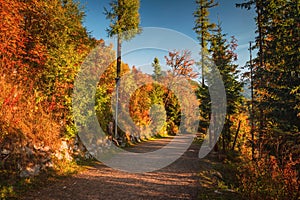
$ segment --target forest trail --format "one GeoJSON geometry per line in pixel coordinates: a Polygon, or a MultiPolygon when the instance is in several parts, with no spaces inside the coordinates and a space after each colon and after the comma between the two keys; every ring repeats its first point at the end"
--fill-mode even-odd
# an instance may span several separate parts
{"type": "MultiPolygon", "coordinates": [[[[30,191],[23,195],[22,199],[27,200],[33,199],[54,200],[88,200],[111,199],[116,200],[120,199],[124,200],[131,199],[135,200],[176,199],[223,199],[229,192],[230,198],[235,193],[225,191],[225,193],[217,191],[218,183],[218,179],[222,179],[221,173],[212,168],[221,162],[215,161],[213,154],[204,159],[199,159],[198,154],[201,144],[193,143],[187,151],[176,161],[170,165],[160,170],[143,174],[129,173],[116,170],[99,163],[73,176],[51,182],[37,189],[30,191]],[[222,198],[215,198],[216,196],[222,198]]],[[[140,152],[153,151],[166,145],[170,140],[170,138],[156,140],[142,143],[134,147],[128,148],[132,151],[140,152]]]]}

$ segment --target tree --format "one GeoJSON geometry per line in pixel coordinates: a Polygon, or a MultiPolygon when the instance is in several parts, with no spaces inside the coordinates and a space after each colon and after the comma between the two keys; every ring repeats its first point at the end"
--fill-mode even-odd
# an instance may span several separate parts
{"type": "MultiPolygon", "coordinates": [[[[116,62],[112,62],[114,63],[109,64],[109,66],[104,72],[101,76],[100,79],[99,84],[98,84],[95,96],[96,104],[95,102],[96,107],[95,109],[96,111],[99,123],[102,128],[107,134],[112,134],[108,132],[108,124],[113,121],[112,111],[111,106],[112,98],[112,94],[114,90],[114,82],[115,78],[116,68],[115,69],[116,62]]],[[[112,49],[110,49],[110,51],[104,49],[107,49],[107,47],[102,47],[103,51],[98,52],[102,54],[97,56],[105,58],[107,60],[115,60],[113,59],[115,55],[112,49]]],[[[126,64],[122,63],[121,67],[121,71],[122,71],[121,75],[130,71],[129,66],[126,64]]]]}
{"type": "MultiPolygon", "coordinates": [[[[254,88],[256,99],[255,104],[256,112],[255,117],[259,124],[259,145],[261,146],[263,141],[272,138],[277,138],[285,132],[296,133],[300,130],[299,107],[299,96],[297,95],[299,91],[299,71],[298,62],[299,58],[297,40],[299,37],[299,31],[297,31],[297,24],[295,19],[297,18],[297,1],[276,1],[272,0],[264,1],[256,0],[242,4],[238,4],[238,6],[249,9],[254,5],[257,13],[257,28],[258,36],[256,39],[257,46],[259,47],[258,58],[254,60],[254,66],[253,70],[254,76],[254,88]]],[[[278,151],[273,148],[273,152],[278,151]]]]}
{"type": "MultiPolygon", "coordinates": [[[[181,112],[180,106],[186,106],[184,105],[180,105],[178,100],[175,94],[168,88],[172,88],[173,81],[179,78],[183,77],[191,82],[193,78],[194,79],[198,77],[198,73],[194,69],[193,67],[195,63],[191,56],[191,52],[187,50],[179,51],[175,50],[169,52],[168,56],[165,56],[166,61],[166,65],[170,67],[168,71],[168,75],[172,78],[168,83],[168,87],[166,90],[164,100],[164,105],[166,109],[167,115],[167,122],[169,134],[170,133],[176,134],[178,131],[178,127],[183,119],[181,112]]],[[[183,91],[177,91],[179,94],[183,91]]],[[[185,95],[183,92],[181,95],[185,95]]],[[[186,103],[185,101],[181,103],[186,103]]]]}
{"type": "Polygon", "coordinates": [[[238,65],[232,63],[237,60],[237,56],[234,51],[236,50],[237,44],[236,39],[232,36],[229,44],[225,38],[223,38],[227,35],[222,33],[221,24],[219,23],[217,27],[216,33],[212,37],[210,51],[212,54],[212,58],[222,77],[225,87],[227,103],[227,115],[225,121],[225,127],[223,128],[222,135],[223,151],[225,152],[227,147],[231,141],[231,127],[233,123],[231,116],[237,113],[239,105],[242,103],[242,96],[241,92],[243,87],[243,84],[237,81],[238,77],[238,71],[237,69],[238,65]]]}
{"type": "MultiPolygon", "coordinates": [[[[257,14],[256,23],[257,21],[257,31],[258,35],[256,39],[256,42],[259,49],[258,56],[259,63],[258,61],[259,66],[258,70],[263,70],[264,62],[264,44],[263,46],[264,41],[263,37],[264,33],[263,34],[264,30],[262,22],[263,14],[262,15],[264,4],[265,6],[268,2],[267,1],[257,0],[249,0],[248,2],[239,4],[236,4],[236,7],[244,8],[249,10],[250,8],[251,10],[252,6],[255,6],[255,10],[257,14]]],[[[258,128],[259,136],[259,145],[261,144],[261,140],[263,133],[264,125],[263,118],[263,108],[259,106],[258,105],[259,113],[259,130],[258,128]]]]}
{"type": "MultiPolygon", "coordinates": [[[[110,4],[112,10],[108,11],[105,7],[105,12],[107,19],[111,21],[109,28],[107,28],[108,35],[111,37],[115,35],[119,36],[118,37],[117,48],[117,73],[116,75],[117,99],[116,103],[117,103],[116,109],[118,106],[118,87],[120,76],[121,60],[121,50],[122,40],[129,40],[135,36],[135,35],[141,31],[139,26],[140,20],[139,14],[140,0],[112,0],[110,4]]],[[[116,110],[115,136],[117,139],[117,117],[118,113],[117,108],[116,110]]]]}
{"type": "MultiPolygon", "coordinates": [[[[45,160],[52,159],[51,152],[56,152],[59,148],[61,140],[75,136],[76,130],[72,128],[73,123],[71,109],[71,103],[74,79],[85,56],[99,42],[89,36],[82,23],[84,14],[79,7],[79,3],[75,3],[71,0],[55,0],[51,1],[35,0],[11,0],[0,0],[0,116],[0,148],[7,147],[12,150],[5,164],[0,166],[0,172],[13,170],[13,177],[21,173],[14,173],[29,166],[45,166],[45,160]],[[26,152],[21,150],[25,148],[32,152],[29,156],[26,152]],[[49,150],[42,150],[46,145],[49,150]],[[37,151],[37,147],[43,152],[37,151]]],[[[56,158],[50,161],[55,163],[56,158]]]]}
{"type": "Polygon", "coordinates": [[[264,64],[261,70],[256,67],[255,78],[257,81],[256,90],[260,97],[260,101],[258,105],[260,109],[264,110],[263,114],[264,128],[271,140],[276,140],[280,137],[288,138],[291,134],[291,139],[278,143],[270,142],[265,149],[278,157],[282,160],[289,155],[284,149],[293,147],[289,143],[297,141],[297,134],[300,130],[299,101],[299,87],[300,83],[299,78],[300,71],[299,64],[299,30],[297,30],[297,24],[296,20],[299,15],[299,4],[295,1],[276,1],[270,0],[263,4],[261,24],[262,23],[263,52],[262,52],[264,64]],[[276,149],[276,144],[282,147],[276,149]]]}
{"type": "Polygon", "coordinates": [[[214,27],[215,29],[215,24],[209,22],[209,9],[214,7],[218,5],[218,3],[214,3],[214,0],[196,0],[196,2],[198,6],[197,10],[194,13],[195,21],[195,25],[194,30],[198,36],[197,37],[200,42],[201,48],[201,59],[202,79],[202,86],[204,86],[204,57],[207,56],[208,50],[208,42],[211,36],[210,31],[212,31],[214,27]]]}
{"type": "Polygon", "coordinates": [[[51,110],[58,120],[64,124],[67,137],[74,137],[76,133],[73,123],[73,118],[71,110],[73,86],[76,75],[86,55],[100,42],[90,37],[86,29],[83,25],[84,12],[80,9],[79,4],[69,0],[40,1],[32,0],[29,4],[25,13],[26,18],[25,28],[30,39],[30,44],[27,49],[29,55],[36,57],[31,52],[31,46],[42,47],[46,50],[47,60],[43,63],[31,62],[31,72],[36,69],[36,73],[32,73],[32,77],[36,82],[36,88],[41,92],[38,97],[38,101],[50,101],[52,105],[51,110]]]}
{"type": "Polygon", "coordinates": [[[259,168],[254,170],[250,170],[249,177],[244,179],[243,182],[249,182],[251,185],[246,192],[253,194],[253,188],[259,188],[251,198],[296,199],[299,195],[299,155],[300,127],[299,104],[300,100],[299,95],[300,82],[299,53],[299,2],[296,0],[252,0],[238,6],[245,8],[250,9],[254,6],[257,14],[256,21],[257,28],[256,47],[258,50],[257,58],[253,60],[253,83],[255,100],[254,103],[254,117],[256,125],[256,133],[258,133],[258,142],[255,143],[258,151],[258,156],[250,163],[253,167],[259,163],[259,168]],[[265,194],[266,190],[270,191],[266,197],[265,194]],[[255,174],[254,178],[251,174],[255,174]],[[272,173],[272,177],[268,176],[272,173]]]}
{"type": "Polygon", "coordinates": [[[166,65],[170,67],[171,68],[168,72],[174,77],[184,77],[189,79],[193,79],[197,77],[198,75],[198,73],[194,71],[193,66],[195,63],[193,59],[191,57],[191,52],[187,50],[183,50],[182,52],[174,50],[175,51],[170,51],[168,56],[165,56],[166,61],[166,65]]]}
{"type": "Polygon", "coordinates": [[[153,88],[150,95],[152,105],[153,104],[158,104],[163,105],[163,99],[164,91],[165,89],[158,83],[157,82],[162,76],[161,67],[159,61],[159,60],[156,56],[153,61],[152,66],[154,69],[154,73],[152,77],[153,77],[156,82],[154,83],[153,84],[153,88]]]}
{"type": "Polygon", "coordinates": [[[160,60],[156,57],[155,56],[153,63],[152,62],[152,66],[154,69],[154,80],[157,81],[161,76],[161,67],[159,61],[160,60]]]}
{"type": "Polygon", "coordinates": [[[50,109],[58,121],[63,122],[68,125],[72,124],[71,103],[72,86],[77,72],[81,63],[91,48],[97,44],[97,41],[89,36],[82,23],[84,14],[79,5],[71,0],[57,0],[49,1],[32,0],[28,1],[12,1],[9,3],[6,1],[1,2],[1,29],[0,33],[1,47],[1,69],[7,78],[13,79],[30,93],[31,91],[35,91],[36,99],[36,103],[51,104],[50,109]],[[10,13],[6,13],[12,5],[14,9],[10,13]],[[15,74],[12,76],[7,74],[15,74]]]}

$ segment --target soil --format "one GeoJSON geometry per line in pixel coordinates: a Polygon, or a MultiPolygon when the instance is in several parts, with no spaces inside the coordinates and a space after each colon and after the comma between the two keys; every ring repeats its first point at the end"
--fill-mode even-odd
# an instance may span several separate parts
{"type": "MultiPolygon", "coordinates": [[[[75,175],[47,183],[42,187],[33,189],[25,193],[21,199],[26,200],[40,199],[43,200],[93,200],[111,199],[116,200],[122,199],[123,200],[131,199],[136,200],[190,199],[223,199],[229,193],[230,199],[234,199],[238,198],[238,193],[218,190],[218,179],[222,180],[222,175],[212,168],[216,164],[213,154],[204,159],[199,159],[198,154],[201,144],[193,143],[187,151],[176,161],[170,165],[160,170],[152,172],[139,174],[135,173],[129,173],[116,170],[99,163],[75,175]]],[[[153,151],[166,145],[170,140],[170,138],[156,140],[142,143],[128,150],[138,152],[153,151]]]]}

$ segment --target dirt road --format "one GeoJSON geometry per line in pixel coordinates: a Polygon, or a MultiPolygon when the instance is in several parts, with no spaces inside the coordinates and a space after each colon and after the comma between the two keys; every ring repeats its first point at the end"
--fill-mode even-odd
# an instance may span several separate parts
{"type": "MultiPolygon", "coordinates": [[[[200,181],[203,177],[199,177],[199,172],[204,171],[210,168],[210,163],[204,160],[197,159],[200,144],[192,144],[188,150],[174,163],[160,170],[148,173],[139,174],[133,173],[128,173],[112,169],[102,164],[98,164],[74,176],[51,183],[37,191],[30,191],[22,198],[25,200],[35,199],[52,200],[97,200],[101,199],[125,200],[129,199],[136,200],[175,199],[198,199],[205,183],[200,181]]],[[[151,151],[162,147],[170,141],[170,139],[161,139],[142,143],[137,146],[130,149],[138,152],[147,151],[151,151]]]]}

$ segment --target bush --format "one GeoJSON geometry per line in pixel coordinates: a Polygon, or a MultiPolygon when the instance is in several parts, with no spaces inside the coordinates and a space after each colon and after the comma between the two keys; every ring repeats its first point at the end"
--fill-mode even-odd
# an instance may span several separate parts
{"type": "Polygon", "coordinates": [[[277,158],[273,156],[266,156],[256,161],[245,161],[244,164],[239,167],[239,173],[238,177],[241,184],[240,189],[247,199],[253,199],[298,199],[300,194],[299,190],[300,188],[300,181],[298,172],[295,166],[300,163],[300,159],[296,160],[288,159],[283,162],[285,163],[280,166],[277,158]]]}

